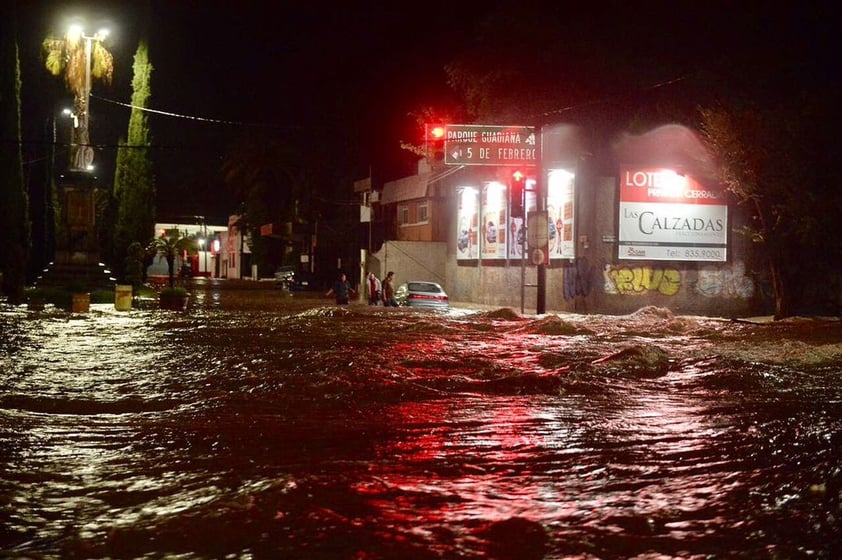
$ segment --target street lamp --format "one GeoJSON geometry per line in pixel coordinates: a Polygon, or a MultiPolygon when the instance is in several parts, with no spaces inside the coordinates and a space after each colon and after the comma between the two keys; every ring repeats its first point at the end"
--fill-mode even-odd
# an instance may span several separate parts
{"type": "Polygon", "coordinates": [[[102,29],[92,36],[86,36],[81,26],[77,25],[71,25],[67,34],[67,40],[73,42],[84,40],[85,53],[85,80],[83,97],[77,101],[76,114],[74,121],[77,132],[78,143],[73,164],[74,169],[89,171],[93,169],[93,150],[90,145],[89,132],[89,102],[91,86],[92,41],[103,41],[109,34],[108,30],[102,29]]]}

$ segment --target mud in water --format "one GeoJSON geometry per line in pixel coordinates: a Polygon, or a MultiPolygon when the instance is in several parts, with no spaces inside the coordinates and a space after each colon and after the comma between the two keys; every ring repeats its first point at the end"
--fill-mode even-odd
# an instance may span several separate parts
{"type": "Polygon", "coordinates": [[[353,305],[339,308],[326,299],[268,289],[225,289],[194,289],[188,313],[166,312],[149,305],[125,313],[97,304],[86,314],[0,306],[0,558],[300,558],[304,559],[775,558],[838,558],[842,549],[842,328],[838,321],[804,319],[769,325],[683,317],[653,307],[622,317],[565,315],[523,316],[510,309],[425,311],[353,305]]]}

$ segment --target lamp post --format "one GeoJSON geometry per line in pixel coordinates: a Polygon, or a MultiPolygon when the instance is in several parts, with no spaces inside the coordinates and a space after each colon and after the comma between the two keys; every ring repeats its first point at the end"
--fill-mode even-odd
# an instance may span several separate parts
{"type": "Polygon", "coordinates": [[[61,113],[73,121],[70,132],[70,141],[71,165],[74,165],[76,156],[78,149],[77,129],[79,128],[79,117],[72,109],[66,108],[61,113]]]}
{"type": "Polygon", "coordinates": [[[81,98],[77,97],[75,111],[76,119],[74,119],[77,143],[72,166],[75,170],[92,171],[93,155],[93,150],[90,145],[89,132],[89,102],[91,87],[92,41],[103,41],[107,36],[109,31],[102,29],[92,36],[86,36],[81,26],[73,25],[68,30],[67,37],[69,41],[84,40],[85,76],[84,91],[81,98]]]}

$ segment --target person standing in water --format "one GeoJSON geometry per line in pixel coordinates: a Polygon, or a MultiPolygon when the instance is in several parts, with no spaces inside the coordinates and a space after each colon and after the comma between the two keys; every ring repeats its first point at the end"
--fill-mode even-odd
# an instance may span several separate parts
{"type": "Polygon", "coordinates": [[[345,305],[349,304],[350,296],[355,294],[356,292],[352,289],[345,273],[341,273],[331,289],[326,294],[327,297],[334,295],[337,305],[345,305]]]}
{"type": "Polygon", "coordinates": [[[389,307],[398,307],[398,304],[395,298],[394,273],[393,271],[389,271],[382,282],[383,292],[383,305],[389,307]]]}
{"type": "Polygon", "coordinates": [[[369,305],[379,305],[382,298],[382,289],[381,282],[373,272],[369,272],[367,279],[367,286],[369,301],[369,305]]]}

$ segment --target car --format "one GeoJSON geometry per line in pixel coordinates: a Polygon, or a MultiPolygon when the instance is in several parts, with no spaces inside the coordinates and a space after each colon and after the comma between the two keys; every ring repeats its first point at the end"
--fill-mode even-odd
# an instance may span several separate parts
{"type": "Polygon", "coordinates": [[[308,272],[296,272],[290,280],[288,286],[290,291],[310,291],[317,290],[317,287],[314,276],[308,272]]]}
{"type": "Polygon", "coordinates": [[[449,307],[449,299],[447,294],[440,284],[428,281],[411,281],[402,284],[396,289],[395,296],[400,306],[434,308],[445,309],[449,307]]]}
{"type": "Polygon", "coordinates": [[[277,268],[274,274],[275,286],[278,288],[288,288],[289,284],[292,280],[295,274],[295,268],[291,266],[282,266],[277,268]]]}
{"type": "Polygon", "coordinates": [[[307,291],[316,289],[313,275],[308,272],[296,271],[294,267],[288,266],[284,266],[278,268],[274,274],[275,286],[281,288],[291,291],[307,291]]]}

